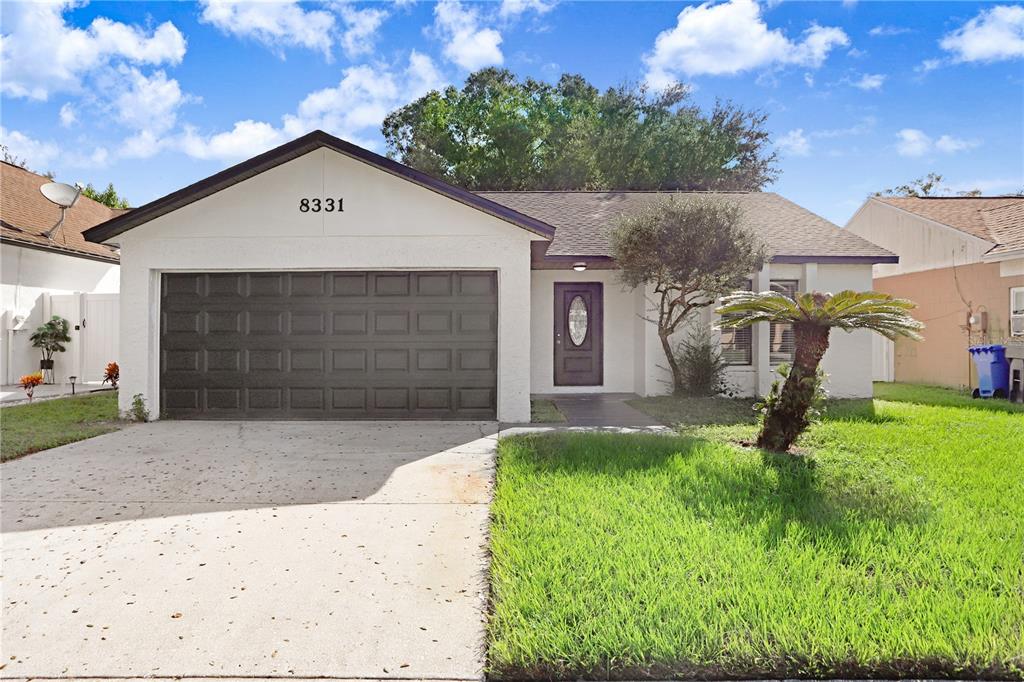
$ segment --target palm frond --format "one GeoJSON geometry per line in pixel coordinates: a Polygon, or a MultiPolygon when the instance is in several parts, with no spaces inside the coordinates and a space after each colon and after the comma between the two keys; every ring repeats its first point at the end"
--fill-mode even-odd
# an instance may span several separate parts
{"type": "Polygon", "coordinates": [[[874,331],[890,339],[902,336],[917,340],[921,339],[920,331],[925,327],[908,312],[917,306],[912,301],[873,291],[861,292],[845,290],[834,294],[813,292],[797,293],[791,298],[779,292],[736,292],[724,298],[722,304],[716,311],[722,318],[719,328],[745,327],[760,322],[808,323],[851,331],[862,329],[874,331]]]}

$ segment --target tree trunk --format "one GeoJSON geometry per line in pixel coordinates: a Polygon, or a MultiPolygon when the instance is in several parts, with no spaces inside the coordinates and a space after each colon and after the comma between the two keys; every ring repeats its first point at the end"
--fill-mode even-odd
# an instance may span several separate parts
{"type": "Polygon", "coordinates": [[[794,361],[777,400],[768,405],[761,431],[756,442],[758,447],[778,452],[786,452],[809,425],[808,412],[812,405],[817,387],[817,373],[820,362],[828,347],[830,328],[810,323],[794,323],[795,349],[794,361]]]}
{"type": "Polygon", "coordinates": [[[681,370],[672,348],[670,341],[670,331],[659,329],[659,338],[672,374],[673,388],[673,394],[680,394],[683,390],[683,379],[681,370]]]}

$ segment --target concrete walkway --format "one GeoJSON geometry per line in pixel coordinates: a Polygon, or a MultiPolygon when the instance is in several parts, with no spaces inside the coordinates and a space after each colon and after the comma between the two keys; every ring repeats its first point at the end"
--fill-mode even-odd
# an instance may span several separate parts
{"type": "MultiPolygon", "coordinates": [[[[72,395],[71,383],[63,384],[45,384],[35,387],[33,402],[48,399],[72,395]]],[[[20,385],[5,385],[0,388],[0,403],[4,406],[11,404],[19,404],[28,402],[25,392],[20,385]]],[[[104,390],[102,384],[97,382],[86,384],[76,383],[75,390],[75,395],[84,395],[93,391],[104,390]]]]}
{"type": "Polygon", "coordinates": [[[486,579],[485,536],[493,474],[494,424],[468,423],[178,422],[145,424],[2,464],[2,677],[263,677],[480,679],[482,673],[486,579]]]}
{"type": "Polygon", "coordinates": [[[574,427],[581,426],[604,427],[644,427],[661,426],[660,422],[628,405],[626,401],[638,398],[636,394],[624,393],[604,393],[602,394],[576,394],[535,396],[552,400],[556,406],[566,417],[568,421],[567,426],[574,427]]]}

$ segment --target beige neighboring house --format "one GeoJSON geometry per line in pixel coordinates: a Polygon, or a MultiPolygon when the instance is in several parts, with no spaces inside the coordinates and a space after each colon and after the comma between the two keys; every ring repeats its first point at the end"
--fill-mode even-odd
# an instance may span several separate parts
{"type": "Polygon", "coordinates": [[[5,386],[17,382],[20,376],[39,370],[40,352],[31,346],[29,336],[52,315],[59,314],[72,324],[70,350],[55,357],[54,380],[62,384],[70,374],[75,374],[83,381],[100,381],[104,363],[115,359],[117,335],[117,296],[119,289],[119,254],[115,247],[87,242],[82,234],[86,229],[124,213],[81,195],[68,211],[63,226],[50,236],[46,235],[60,220],[60,208],[46,199],[39,189],[51,179],[9,163],[0,162],[0,335],[0,380],[5,386]],[[93,319],[88,340],[82,328],[82,320],[93,319]]]}
{"type": "Polygon", "coordinates": [[[965,387],[976,387],[976,375],[967,350],[969,345],[987,343],[1024,342],[1024,196],[993,197],[871,197],[846,224],[848,230],[898,255],[899,263],[874,265],[874,289],[913,300],[919,305],[914,315],[927,325],[924,342],[897,341],[895,346],[883,341],[876,344],[875,379],[965,387]]]}

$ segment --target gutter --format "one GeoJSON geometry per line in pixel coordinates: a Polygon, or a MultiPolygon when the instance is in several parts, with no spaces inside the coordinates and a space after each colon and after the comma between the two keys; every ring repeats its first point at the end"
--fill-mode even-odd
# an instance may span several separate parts
{"type": "Polygon", "coordinates": [[[45,245],[34,242],[24,241],[13,239],[7,236],[1,236],[0,243],[25,248],[77,258],[105,263],[115,265],[119,265],[119,258],[115,255],[107,257],[97,254],[93,254],[71,249],[45,245]]]}
{"type": "Polygon", "coordinates": [[[1020,258],[1024,258],[1024,247],[1023,247],[995,254],[988,252],[982,255],[981,260],[984,262],[998,262],[1020,258]]]}

